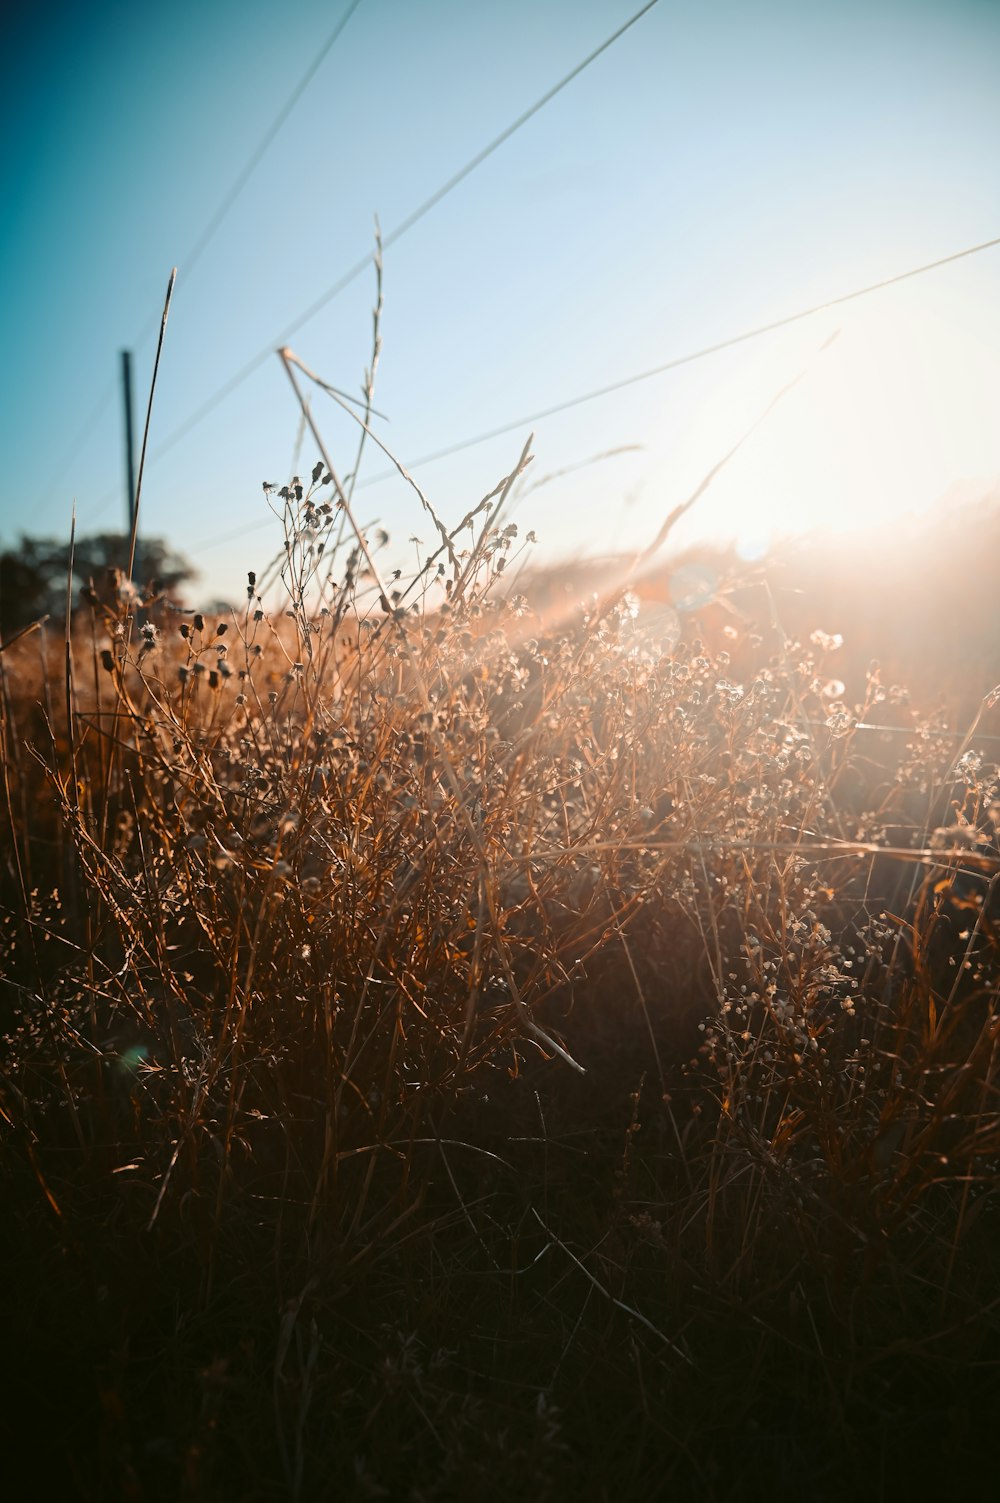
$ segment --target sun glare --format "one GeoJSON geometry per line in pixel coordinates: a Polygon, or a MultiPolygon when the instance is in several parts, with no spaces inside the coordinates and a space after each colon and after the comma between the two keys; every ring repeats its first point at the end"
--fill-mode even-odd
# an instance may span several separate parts
{"type": "Polygon", "coordinates": [[[874,304],[851,311],[838,324],[799,333],[791,348],[778,339],[765,353],[749,356],[729,378],[712,389],[687,437],[680,461],[684,484],[704,472],[758,419],[770,400],[801,370],[801,378],[767,417],[684,522],[683,537],[733,536],[753,555],[778,536],[811,532],[846,532],[924,512],[962,483],[980,482],[984,490],[1000,471],[1000,444],[990,394],[1000,389],[1000,358],[969,331],[969,319],[925,307],[874,304]],[[840,327],[836,339],[824,348],[828,335],[840,327]]]}

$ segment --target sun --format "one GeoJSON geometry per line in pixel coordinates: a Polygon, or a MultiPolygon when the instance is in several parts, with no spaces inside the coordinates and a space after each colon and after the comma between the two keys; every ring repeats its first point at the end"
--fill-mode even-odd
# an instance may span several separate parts
{"type": "Polygon", "coordinates": [[[731,538],[758,552],[779,536],[857,531],[924,512],[956,488],[979,480],[984,490],[1000,473],[1000,434],[991,395],[1000,389],[1000,357],[976,332],[974,313],[955,298],[876,297],[845,311],[840,321],[801,327],[744,358],[711,388],[680,452],[668,457],[664,479],[673,491],[707,470],[755,423],[776,393],[800,375],[685,519],[679,538],[731,538]]]}

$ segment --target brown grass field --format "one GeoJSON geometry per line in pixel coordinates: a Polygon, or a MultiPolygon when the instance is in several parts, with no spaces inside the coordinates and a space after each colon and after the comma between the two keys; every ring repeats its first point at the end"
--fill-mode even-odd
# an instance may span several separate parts
{"type": "Polygon", "coordinates": [[[607,1500],[892,1499],[955,1495],[994,1468],[992,1426],[1000,1393],[1000,970],[998,506],[833,550],[813,545],[742,570],[722,551],[629,575],[614,565],[532,576],[499,487],[410,579],[378,579],[317,467],[313,484],[285,498],[286,547],[226,619],[96,582],[63,631],[49,621],[0,653],[4,843],[0,872],[2,1273],[7,1497],[109,1500],[607,1500]],[[693,567],[707,572],[700,604],[677,596],[693,567]]]}

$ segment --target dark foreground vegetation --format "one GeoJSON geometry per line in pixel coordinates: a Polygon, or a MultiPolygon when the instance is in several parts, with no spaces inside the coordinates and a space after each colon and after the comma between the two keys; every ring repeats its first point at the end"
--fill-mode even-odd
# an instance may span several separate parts
{"type": "MultiPolygon", "coordinates": [[[[151,1500],[711,1499],[925,1498],[991,1476],[1000,1369],[998,723],[981,641],[955,611],[929,624],[952,648],[906,688],[870,662],[899,650],[898,634],[865,624],[863,599],[817,604],[818,590],[717,572],[707,600],[642,603],[609,587],[553,616],[509,583],[521,544],[494,500],[435,542],[414,579],[375,580],[318,465],[312,485],[287,494],[280,580],[250,579],[243,609],[210,619],[97,579],[66,634],[31,630],[2,654],[3,776],[0,1328],[6,1345],[3,1467],[15,1497],[151,1500]],[[955,720],[956,695],[980,707],[973,722],[955,720]]],[[[914,595],[883,558],[878,608],[914,595]]]]}

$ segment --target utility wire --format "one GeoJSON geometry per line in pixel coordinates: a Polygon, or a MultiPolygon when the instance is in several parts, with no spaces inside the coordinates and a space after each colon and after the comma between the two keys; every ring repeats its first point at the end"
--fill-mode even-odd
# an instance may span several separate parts
{"type": "MultiPolygon", "coordinates": [[[[180,263],[186,277],[190,275],[257,168],[361,3],[361,0],[352,0],[349,5],[305,72],[295,86],[226,192],[193,247],[180,263]]],[[[40,509],[46,507],[63,474],[75,461],[86,439],[114,396],[118,382],[112,380],[104,390],[92,413],[67,452],[67,460],[62,463],[44,492],[45,498],[40,509]]],[[[159,315],[153,315],[132,343],[132,348],[140,347],[160,323],[159,315]]],[[[98,511],[107,503],[101,501],[98,511]]]]}
{"type": "MultiPolygon", "coordinates": [[[[406,465],[408,469],[432,463],[500,436],[695,362],[915,277],[999,245],[1000,237],[985,242],[764,324],[606,385],[575,396],[444,448],[422,455],[406,465]]],[[[382,471],[358,482],[358,486],[373,485],[398,474],[394,468],[382,471]]]]}
{"type": "MultiPolygon", "coordinates": [[[[113,379],[103,390],[97,402],[84,423],[81,426],[72,443],[65,451],[65,457],[52,473],[50,480],[42,492],[43,499],[38,503],[35,512],[36,522],[38,514],[47,510],[52,501],[65,473],[73,468],[90,435],[103,415],[114,395],[117,383],[113,379]]],[[[105,501],[101,500],[100,509],[105,505],[105,501]]]]}
{"type": "MultiPolygon", "coordinates": [[[[700,348],[651,368],[568,399],[406,462],[403,468],[410,470],[435,462],[537,422],[695,362],[835,308],[1000,245],[1000,236],[897,274],[700,348]]],[[[244,534],[270,525],[269,520],[194,544],[198,548],[208,548],[220,545],[244,534]]],[[[357,489],[374,485],[398,474],[398,469],[393,467],[359,481],[357,489]]]]}
{"type": "MultiPolygon", "coordinates": [[[[440,186],[409,215],[383,237],[383,249],[389,248],[406,234],[554,98],[581,74],[657,4],[659,0],[648,0],[637,12],[440,186]]],[[[154,458],[165,454],[222,403],[271,357],[276,347],[285,346],[293,335],[361,275],[375,261],[373,251],[357,262],[305,309],[279,334],[270,340],[253,357],[171,433],[154,453],[154,458]]]]}
{"type": "Polygon", "coordinates": [[[183,263],[185,274],[189,275],[211,241],[219,227],[239,197],[251,177],[296,106],[362,1],[352,0],[345,12],[295,87],[239,173],[197,242],[183,263]]]}

